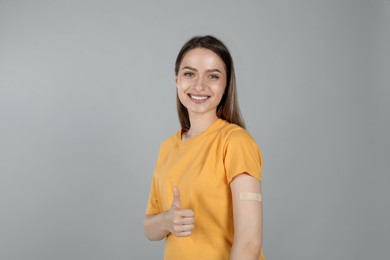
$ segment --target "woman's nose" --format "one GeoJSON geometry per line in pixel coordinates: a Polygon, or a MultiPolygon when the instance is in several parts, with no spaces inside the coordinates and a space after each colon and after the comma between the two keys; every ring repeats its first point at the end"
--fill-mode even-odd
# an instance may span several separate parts
{"type": "Polygon", "coordinates": [[[195,89],[199,91],[204,89],[205,87],[205,83],[201,77],[199,78],[198,79],[195,84],[195,89]]]}

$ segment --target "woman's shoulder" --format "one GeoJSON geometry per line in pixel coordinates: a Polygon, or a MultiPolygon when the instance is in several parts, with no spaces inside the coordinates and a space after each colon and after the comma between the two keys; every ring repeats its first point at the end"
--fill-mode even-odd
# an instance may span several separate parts
{"type": "Polygon", "coordinates": [[[178,141],[181,137],[181,135],[183,131],[182,127],[181,129],[180,127],[177,131],[167,138],[166,138],[164,142],[174,142],[178,141]]]}
{"type": "Polygon", "coordinates": [[[236,124],[228,122],[229,121],[223,120],[223,124],[221,128],[220,133],[224,135],[226,139],[235,139],[248,138],[252,139],[252,137],[250,133],[244,128],[236,124]]]}
{"type": "Polygon", "coordinates": [[[260,149],[256,141],[252,136],[246,129],[235,124],[229,123],[227,121],[227,125],[223,129],[223,136],[224,150],[225,152],[229,151],[229,155],[230,154],[237,159],[244,154],[260,154],[260,149]]]}
{"type": "Polygon", "coordinates": [[[165,146],[169,146],[175,144],[179,139],[181,135],[181,131],[183,130],[180,129],[172,135],[167,138],[164,139],[161,144],[161,147],[165,146]]]}

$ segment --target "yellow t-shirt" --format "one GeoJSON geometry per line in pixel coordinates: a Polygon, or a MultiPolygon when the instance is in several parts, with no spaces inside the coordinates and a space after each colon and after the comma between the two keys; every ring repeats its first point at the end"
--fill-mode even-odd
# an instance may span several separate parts
{"type": "MultiPolygon", "coordinates": [[[[244,129],[219,118],[214,124],[201,134],[187,141],[181,141],[181,129],[174,135],[166,140],[161,146],[152,181],[149,200],[145,214],[158,214],[169,209],[173,199],[173,187],[177,185],[180,191],[181,208],[193,209],[195,218],[195,226],[191,236],[179,238],[169,234],[166,239],[164,254],[164,260],[225,260],[229,259],[234,233],[232,201],[229,183],[236,175],[246,172],[261,181],[261,156],[258,146],[248,132],[244,129]]],[[[264,260],[263,253],[259,259],[264,260]]]]}

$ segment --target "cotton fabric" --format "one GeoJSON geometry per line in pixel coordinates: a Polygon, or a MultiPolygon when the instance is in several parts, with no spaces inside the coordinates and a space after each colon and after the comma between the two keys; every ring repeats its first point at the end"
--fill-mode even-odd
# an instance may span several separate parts
{"type": "MultiPolygon", "coordinates": [[[[229,184],[236,175],[246,173],[261,181],[261,169],[262,161],[260,151],[255,141],[245,129],[221,119],[219,119],[202,134],[183,142],[181,138],[183,131],[182,129],[162,143],[153,176],[146,214],[158,214],[169,209],[173,199],[173,187],[177,186],[180,191],[181,208],[193,209],[195,217],[195,225],[191,237],[176,237],[171,234],[167,235],[164,253],[164,260],[197,260],[201,259],[220,260],[228,260],[234,236],[233,214],[231,192],[229,184]]],[[[264,259],[263,253],[260,259],[264,259]]]]}

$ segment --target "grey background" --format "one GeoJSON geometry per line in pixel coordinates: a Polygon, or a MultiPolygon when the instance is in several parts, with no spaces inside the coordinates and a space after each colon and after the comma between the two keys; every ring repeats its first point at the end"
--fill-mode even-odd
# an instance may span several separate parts
{"type": "Polygon", "coordinates": [[[249,129],[261,148],[264,161],[263,183],[264,197],[264,249],[267,259],[390,259],[389,149],[390,45],[390,1],[355,1],[349,0],[309,1],[48,1],[0,1],[0,260],[89,259],[162,259],[163,242],[150,242],[143,236],[142,223],[152,174],[160,143],[179,128],[175,110],[174,59],[182,44],[193,35],[212,34],[220,38],[229,46],[236,63],[240,104],[249,129]]]}

